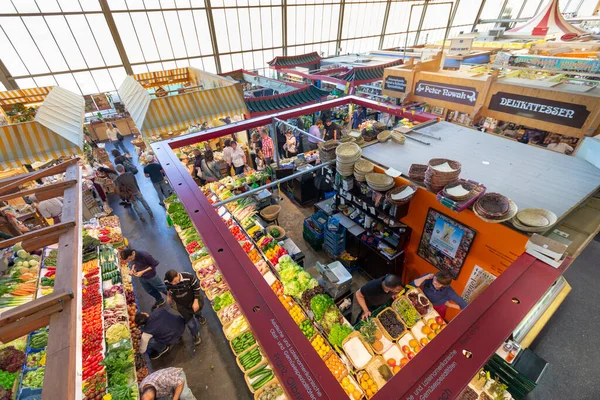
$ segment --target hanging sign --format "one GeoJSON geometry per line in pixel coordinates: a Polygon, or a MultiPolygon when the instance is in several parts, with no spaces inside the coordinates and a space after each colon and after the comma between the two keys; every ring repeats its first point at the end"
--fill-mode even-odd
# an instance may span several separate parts
{"type": "Polygon", "coordinates": [[[407,83],[406,79],[403,77],[399,77],[390,75],[385,78],[384,85],[384,89],[387,90],[400,92],[404,93],[406,91],[407,83]]]}
{"type": "Polygon", "coordinates": [[[575,128],[582,128],[590,113],[585,105],[581,105],[539,98],[509,93],[503,92],[498,92],[492,96],[488,109],[527,118],[558,124],[575,128]]]}
{"type": "Polygon", "coordinates": [[[475,105],[477,99],[478,93],[476,89],[472,87],[453,85],[421,80],[416,84],[415,94],[419,96],[446,101],[467,105],[475,105]]]}
{"type": "Polygon", "coordinates": [[[495,280],[496,276],[477,265],[476,264],[469,278],[462,294],[462,298],[468,303],[472,301],[495,280]]]}
{"type": "Polygon", "coordinates": [[[565,58],[557,57],[552,57],[532,55],[514,55],[509,58],[508,63],[509,65],[519,67],[530,67],[554,70],[573,71],[577,72],[596,73],[600,72],[600,60],[592,59],[565,58]]]}

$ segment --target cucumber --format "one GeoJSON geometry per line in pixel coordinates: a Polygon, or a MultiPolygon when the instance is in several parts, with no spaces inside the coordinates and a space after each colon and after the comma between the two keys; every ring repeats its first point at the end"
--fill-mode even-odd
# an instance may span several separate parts
{"type": "Polygon", "coordinates": [[[269,373],[264,376],[259,380],[252,384],[252,388],[255,390],[259,389],[260,388],[272,379],[274,375],[272,371],[269,372],[269,373]]]}
{"type": "Polygon", "coordinates": [[[259,367],[255,370],[248,374],[249,379],[250,378],[253,378],[261,374],[261,372],[263,372],[267,366],[267,364],[265,364],[259,367]]]}

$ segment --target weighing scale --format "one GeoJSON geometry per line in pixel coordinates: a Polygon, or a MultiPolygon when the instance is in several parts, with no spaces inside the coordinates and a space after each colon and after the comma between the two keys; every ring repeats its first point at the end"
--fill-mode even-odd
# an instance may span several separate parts
{"type": "Polygon", "coordinates": [[[325,289],[330,296],[336,301],[348,294],[351,290],[352,276],[338,260],[329,264],[324,265],[319,262],[316,263],[316,269],[321,274],[325,289]]]}

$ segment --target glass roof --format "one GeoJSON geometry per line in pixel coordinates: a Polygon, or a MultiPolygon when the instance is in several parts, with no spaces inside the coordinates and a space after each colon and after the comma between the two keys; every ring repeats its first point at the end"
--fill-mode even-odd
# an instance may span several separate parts
{"type": "MultiPolygon", "coordinates": [[[[482,32],[495,24],[477,24],[476,18],[487,19],[514,19],[532,17],[548,0],[428,0],[422,1],[400,0],[252,0],[0,0],[0,90],[58,85],[83,95],[114,91],[119,87],[127,74],[165,70],[190,66],[217,73],[239,69],[264,70],[268,61],[279,55],[295,55],[315,51],[323,57],[403,46],[432,43],[444,38],[449,15],[451,15],[450,35],[470,31],[474,27],[482,32]]],[[[560,7],[564,13],[592,12],[598,0],[561,0],[560,7]]]]}

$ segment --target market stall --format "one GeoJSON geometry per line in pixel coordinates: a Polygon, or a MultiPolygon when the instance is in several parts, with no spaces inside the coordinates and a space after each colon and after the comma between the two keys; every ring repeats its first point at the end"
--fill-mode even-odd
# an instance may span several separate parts
{"type": "Polygon", "coordinates": [[[146,138],[154,138],[153,140],[175,136],[190,131],[199,131],[202,124],[207,125],[220,118],[232,117],[240,117],[248,113],[243,100],[242,90],[236,83],[222,77],[189,67],[181,69],[128,76],[118,90],[120,96],[127,108],[135,124],[146,138]]]}
{"type": "MultiPolygon", "coordinates": [[[[34,165],[38,162],[41,166],[48,161],[70,156],[80,151],[83,146],[83,132],[82,128],[84,103],[83,97],[60,87],[54,87],[45,94],[38,97],[29,97],[30,101],[41,101],[41,105],[31,111],[31,118],[24,122],[19,122],[0,127],[0,169],[19,167],[24,164],[34,165]]],[[[0,96],[9,97],[19,95],[12,92],[0,92],[0,96]]]]}
{"type": "Polygon", "coordinates": [[[570,155],[577,147],[582,137],[594,135],[600,123],[600,116],[593,105],[597,103],[598,94],[595,85],[588,85],[581,80],[557,73],[538,71],[531,72],[518,70],[495,70],[477,67],[455,71],[439,70],[439,58],[408,68],[391,68],[386,71],[385,81],[388,85],[385,94],[402,98],[407,107],[413,102],[446,120],[467,126],[474,126],[489,133],[503,136],[522,143],[558,150],[567,149],[570,155]],[[560,102],[556,97],[556,92],[561,94],[560,102]],[[559,147],[555,142],[564,143],[559,147]]]}
{"type": "MultiPolygon", "coordinates": [[[[184,244],[190,247],[191,261],[215,310],[229,310],[221,316],[226,337],[230,339],[243,371],[248,372],[255,361],[269,360],[266,369],[272,369],[280,387],[291,397],[318,395],[327,398],[397,398],[424,391],[435,397],[452,397],[461,392],[558,278],[571,260],[565,260],[559,268],[553,268],[523,252],[528,240],[527,236],[502,224],[485,221],[469,209],[457,214],[436,199],[436,195],[422,187],[411,189],[415,197],[407,203],[399,219],[414,231],[405,249],[404,284],[419,273],[435,271],[436,260],[419,255],[415,246],[432,210],[440,214],[450,214],[469,242],[457,252],[462,260],[452,287],[459,292],[468,287],[469,278],[476,271],[485,270],[489,285],[446,327],[443,321],[416,313],[406,300],[395,302],[390,311],[382,310],[375,320],[376,328],[349,327],[333,305],[333,296],[318,297],[323,287],[294,261],[274,237],[282,233],[278,229],[266,228],[261,220],[276,221],[276,210],[264,208],[257,219],[257,205],[250,197],[232,194],[229,181],[212,183],[201,190],[175,155],[174,149],[204,140],[229,134],[242,126],[245,130],[264,125],[274,117],[284,120],[351,102],[383,111],[386,107],[357,97],[349,96],[344,98],[222,127],[177,139],[156,143],[152,146],[177,194],[169,199],[167,211],[184,244]],[[387,354],[372,339],[378,329],[398,352],[387,354]],[[246,330],[251,332],[259,347],[248,347],[234,338],[246,330]],[[400,342],[405,330],[409,330],[415,341],[400,342]],[[230,306],[236,320],[228,326],[230,306]],[[238,353],[236,347],[243,344],[249,353],[238,353]],[[400,357],[407,358],[397,366],[400,357]]],[[[354,150],[338,153],[336,169],[344,175],[334,178],[344,190],[344,179],[353,173],[357,180],[363,168],[356,169],[355,163],[361,155],[377,162],[371,171],[382,172],[381,166],[392,167],[390,160],[378,158],[376,148],[392,146],[430,147],[395,134],[392,141],[362,148],[352,143],[343,146],[354,150]]],[[[401,194],[407,182],[404,178],[378,174],[378,180],[367,179],[371,195],[382,194],[396,186],[401,194]]],[[[334,245],[341,230],[341,218],[336,223],[317,213],[309,224],[322,230],[335,226],[334,245]]],[[[565,157],[531,148],[545,157],[565,157]]],[[[435,134],[421,132],[421,141],[435,134]]],[[[420,297],[406,292],[408,299],[420,297]]],[[[405,132],[407,136],[417,136],[416,132],[405,132]]],[[[265,380],[273,378],[267,370],[265,380]]],[[[257,390],[250,379],[249,388],[257,390]]]]}

